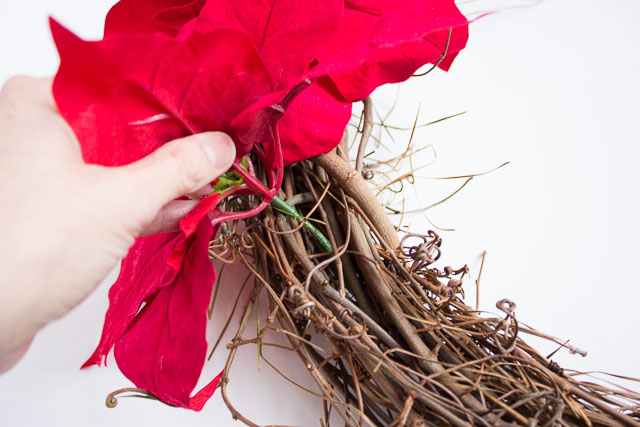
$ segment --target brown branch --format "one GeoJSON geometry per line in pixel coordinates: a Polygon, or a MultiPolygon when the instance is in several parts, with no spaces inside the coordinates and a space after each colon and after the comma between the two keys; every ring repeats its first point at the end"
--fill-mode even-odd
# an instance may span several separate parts
{"type": "Polygon", "coordinates": [[[399,247],[399,241],[396,230],[390,222],[383,207],[375,197],[369,188],[365,180],[334,152],[331,152],[311,159],[327,172],[347,194],[353,198],[369,215],[372,221],[378,225],[382,238],[390,247],[395,248],[399,247]]]}
{"type": "Polygon", "coordinates": [[[356,160],[356,172],[360,175],[362,174],[363,162],[365,151],[373,129],[373,104],[370,97],[368,97],[363,101],[364,107],[363,112],[363,116],[364,122],[363,127],[362,134],[358,148],[356,160]]]}

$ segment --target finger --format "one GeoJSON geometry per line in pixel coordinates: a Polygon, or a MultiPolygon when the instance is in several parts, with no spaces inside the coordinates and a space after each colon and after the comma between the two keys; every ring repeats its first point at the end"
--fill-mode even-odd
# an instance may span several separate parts
{"type": "Polygon", "coordinates": [[[145,236],[160,233],[179,231],[179,221],[199,202],[195,200],[176,200],[171,202],[170,202],[161,209],[152,221],[142,232],[139,236],[145,236]]]}
{"type": "Polygon", "coordinates": [[[157,210],[172,200],[186,194],[192,193],[203,187],[228,170],[232,164],[235,157],[235,146],[230,137],[217,131],[188,136],[168,143],[147,157],[128,166],[118,169],[127,176],[129,192],[133,190],[138,203],[142,203],[157,210]]]}

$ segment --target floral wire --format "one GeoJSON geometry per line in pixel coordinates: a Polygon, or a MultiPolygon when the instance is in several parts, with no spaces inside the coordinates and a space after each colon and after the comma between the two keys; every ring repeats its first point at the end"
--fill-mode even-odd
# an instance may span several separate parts
{"type": "MultiPolygon", "coordinates": [[[[293,216],[300,224],[292,230],[285,232],[281,232],[274,229],[268,228],[270,232],[277,234],[293,233],[301,229],[309,221],[315,221],[324,225],[327,225],[319,219],[311,218],[311,216],[319,207],[321,213],[322,211],[321,202],[327,194],[331,184],[327,184],[321,196],[316,201],[315,193],[303,193],[311,196],[309,202],[315,202],[315,203],[311,210],[303,217],[297,213],[294,207],[294,203],[289,199],[285,202],[277,197],[279,201],[272,202],[272,206],[284,213],[293,216]],[[289,207],[285,209],[283,204],[289,205],[289,207]],[[299,216],[304,219],[301,220],[297,217],[299,216]],[[296,212],[297,216],[291,213],[296,212]],[[291,211],[289,208],[294,209],[291,211]]],[[[320,238],[327,238],[320,232],[320,238]]],[[[304,202],[304,200],[293,200],[296,202],[304,202]]],[[[309,228],[309,231],[313,233],[313,229],[309,228]]],[[[332,249],[326,252],[333,252],[333,246],[332,249]]],[[[291,198],[294,199],[295,195],[291,198]]],[[[323,246],[325,250],[327,249],[323,246]]]]}
{"type": "Polygon", "coordinates": [[[327,237],[309,221],[304,217],[300,215],[296,209],[283,200],[276,196],[272,201],[273,206],[294,218],[296,221],[301,222],[304,226],[316,240],[324,250],[329,253],[333,253],[333,249],[327,237]]]}

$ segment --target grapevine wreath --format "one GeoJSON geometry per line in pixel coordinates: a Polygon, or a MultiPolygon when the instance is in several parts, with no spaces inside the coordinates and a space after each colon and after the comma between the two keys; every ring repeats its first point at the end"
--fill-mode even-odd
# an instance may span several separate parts
{"type": "Polygon", "coordinates": [[[240,345],[255,344],[260,352],[269,334],[282,333],[317,385],[319,398],[350,426],[495,425],[640,425],[640,395],[627,390],[582,382],[522,341],[521,332],[535,332],[517,323],[512,301],[498,301],[502,317],[484,317],[461,301],[462,281],[469,269],[436,266],[443,248],[441,237],[434,231],[415,230],[400,236],[366,180],[385,168],[394,170],[397,158],[364,167],[364,159],[374,126],[371,93],[380,85],[405,81],[427,64],[447,70],[467,42],[469,22],[452,0],[121,0],[108,12],[102,41],[84,41],[52,19],[51,28],[62,61],[52,89],[60,111],[79,138],[85,162],[111,166],[125,165],[146,156],[168,141],[203,131],[222,131],[233,137],[238,153],[232,168],[212,184],[212,190],[181,221],[179,231],[138,238],[123,262],[118,280],[111,287],[101,340],[83,367],[102,363],[112,349],[120,371],[137,386],[110,394],[106,403],[114,407],[118,393],[130,392],[198,412],[218,388],[235,418],[256,426],[232,406],[226,391],[235,354],[240,345]],[[203,389],[194,391],[207,355],[207,318],[216,278],[212,260],[245,263],[257,287],[247,302],[225,366],[203,389]],[[258,294],[267,292],[270,312],[254,339],[242,338],[258,294]],[[347,126],[356,102],[365,103],[356,126],[355,159],[350,160],[347,126]]]}

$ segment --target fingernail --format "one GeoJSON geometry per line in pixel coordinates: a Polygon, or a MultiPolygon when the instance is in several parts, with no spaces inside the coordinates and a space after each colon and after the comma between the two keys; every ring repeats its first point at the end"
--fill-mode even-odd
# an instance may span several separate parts
{"type": "Polygon", "coordinates": [[[229,136],[221,132],[208,132],[199,135],[202,146],[214,167],[219,170],[227,170],[232,164],[235,158],[235,145],[229,136]]]}

